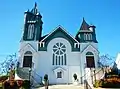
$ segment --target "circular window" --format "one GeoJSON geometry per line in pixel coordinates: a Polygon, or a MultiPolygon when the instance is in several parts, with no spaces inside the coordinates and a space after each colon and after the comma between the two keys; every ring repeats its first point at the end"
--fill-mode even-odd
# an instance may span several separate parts
{"type": "Polygon", "coordinates": [[[58,55],[61,55],[65,53],[66,52],[66,48],[64,44],[60,42],[58,43],[56,43],[53,47],[53,52],[58,55]]]}

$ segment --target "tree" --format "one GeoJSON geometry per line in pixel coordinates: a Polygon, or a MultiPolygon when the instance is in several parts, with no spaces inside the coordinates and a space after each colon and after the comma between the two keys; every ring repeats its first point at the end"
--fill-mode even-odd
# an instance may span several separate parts
{"type": "Polygon", "coordinates": [[[102,67],[111,66],[112,67],[114,63],[115,59],[115,58],[107,54],[103,55],[102,54],[99,58],[99,62],[98,62],[101,68],[102,67]]]}
{"type": "Polygon", "coordinates": [[[9,74],[9,72],[11,69],[15,69],[17,65],[17,63],[16,54],[12,55],[8,55],[6,58],[6,60],[1,63],[0,64],[1,69],[0,72],[1,75],[5,74],[9,74]]]}

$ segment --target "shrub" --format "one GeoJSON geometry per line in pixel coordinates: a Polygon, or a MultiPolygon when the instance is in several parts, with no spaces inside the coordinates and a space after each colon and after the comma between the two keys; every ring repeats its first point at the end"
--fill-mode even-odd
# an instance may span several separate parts
{"type": "Polygon", "coordinates": [[[44,80],[47,81],[48,79],[48,75],[46,73],[44,76],[44,80]]]}
{"type": "Polygon", "coordinates": [[[26,89],[30,89],[30,81],[28,80],[24,80],[22,88],[23,87],[26,89]]]}
{"type": "Polygon", "coordinates": [[[4,81],[8,79],[8,76],[6,75],[4,76],[0,76],[0,81],[4,81]]]}
{"type": "Polygon", "coordinates": [[[120,88],[120,79],[115,77],[113,78],[108,78],[103,81],[102,82],[102,87],[105,88],[120,88]]]}
{"type": "Polygon", "coordinates": [[[103,83],[99,80],[96,80],[94,84],[92,85],[96,88],[97,88],[101,86],[102,84],[103,83]]]}
{"type": "Polygon", "coordinates": [[[73,76],[75,81],[76,79],[77,81],[77,74],[75,74],[73,76]]]}

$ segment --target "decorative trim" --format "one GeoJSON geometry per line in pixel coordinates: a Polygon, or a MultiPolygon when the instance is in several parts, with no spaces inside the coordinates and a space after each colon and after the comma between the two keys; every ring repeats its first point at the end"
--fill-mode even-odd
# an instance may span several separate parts
{"type": "Polygon", "coordinates": [[[27,23],[36,23],[36,21],[27,21],[27,23]]]}
{"type": "Polygon", "coordinates": [[[56,67],[55,67],[51,70],[54,71],[57,69],[60,69],[66,71],[66,69],[62,67],[58,66],[56,67]]]}
{"type": "Polygon", "coordinates": [[[90,33],[94,31],[88,30],[81,30],[78,32],[90,32],[90,33]]]}

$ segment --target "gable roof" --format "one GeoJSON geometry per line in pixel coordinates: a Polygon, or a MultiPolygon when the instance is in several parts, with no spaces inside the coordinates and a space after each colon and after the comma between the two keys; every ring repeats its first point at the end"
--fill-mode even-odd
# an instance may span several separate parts
{"type": "Polygon", "coordinates": [[[71,35],[60,25],[56,28],[49,34],[44,38],[40,41],[43,41],[49,37],[53,34],[54,34],[55,31],[60,30],[61,30],[65,33],[76,42],[79,43],[74,37],[71,36],[73,35],[71,35]],[[60,29],[59,30],[59,28],[60,28],[60,29]]]}
{"type": "Polygon", "coordinates": [[[31,44],[28,43],[22,47],[19,51],[19,52],[25,49],[25,47],[30,47],[32,51],[38,52],[37,51],[31,44]]]}
{"type": "Polygon", "coordinates": [[[88,44],[81,52],[81,53],[87,49],[87,48],[91,46],[93,48],[99,53],[98,49],[95,48],[92,44],[88,44]]]}
{"type": "Polygon", "coordinates": [[[55,67],[51,70],[53,71],[58,70],[58,69],[66,71],[66,69],[60,66],[56,66],[58,67],[55,67]]]}

